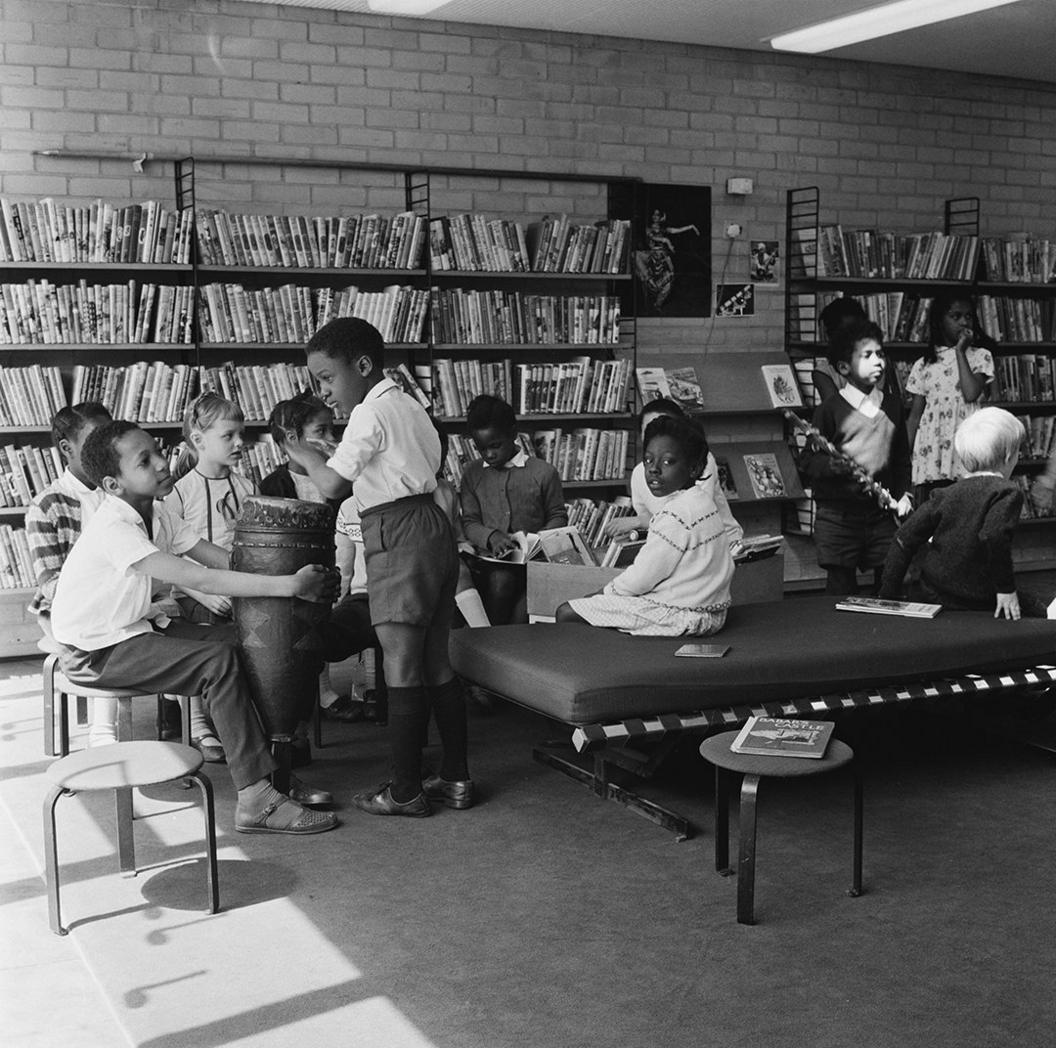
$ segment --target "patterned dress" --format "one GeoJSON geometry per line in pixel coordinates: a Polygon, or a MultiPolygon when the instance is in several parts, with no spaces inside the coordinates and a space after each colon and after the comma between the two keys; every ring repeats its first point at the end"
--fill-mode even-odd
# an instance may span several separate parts
{"type": "MultiPolygon", "coordinates": [[[[938,360],[934,363],[927,363],[922,359],[915,362],[906,383],[907,393],[925,397],[925,405],[916,434],[912,463],[912,480],[914,484],[956,479],[963,471],[953,448],[953,436],[959,424],[979,407],[981,402],[967,404],[959,388],[959,374],[955,350],[951,347],[941,347],[936,350],[938,360]]],[[[993,380],[995,372],[992,354],[986,349],[971,347],[965,353],[971,372],[985,376],[988,384],[993,380]]]]}

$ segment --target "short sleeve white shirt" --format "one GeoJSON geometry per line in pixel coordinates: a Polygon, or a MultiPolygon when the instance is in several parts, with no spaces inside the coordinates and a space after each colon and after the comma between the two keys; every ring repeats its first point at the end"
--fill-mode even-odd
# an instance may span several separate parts
{"type": "Polygon", "coordinates": [[[106,496],[70,552],[60,572],[52,607],[52,629],[58,641],[85,651],[95,651],[153,630],[148,620],[153,584],[150,576],[134,569],[133,564],[158,551],[180,556],[194,547],[200,539],[194,530],[162,503],[153,504],[152,539],[136,509],[113,495],[106,496]]]}
{"type": "Polygon", "coordinates": [[[387,377],[370,389],[362,402],[352,410],[341,441],[327,465],[354,485],[354,496],[360,512],[410,496],[432,493],[436,486],[436,474],[440,467],[440,440],[429,417],[422,406],[387,377]]]}

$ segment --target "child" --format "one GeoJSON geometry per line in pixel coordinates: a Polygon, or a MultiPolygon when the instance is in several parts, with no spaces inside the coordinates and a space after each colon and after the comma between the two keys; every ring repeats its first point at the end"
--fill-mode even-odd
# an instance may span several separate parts
{"type": "Polygon", "coordinates": [[[166,462],[150,436],[133,423],[116,420],[91,432],[82,449],[83,470],[107,495],[67,557],[59,578],[51,611],[55,638],[65,647],[60,653],[61,667],[71,680],[87,684],[202,695],[221,737],[238,797],[235,822],[238,832],[303,834],[324,832],[337,825],[333,815],[305,810],[302,803],[323,803],[329,796],[291,778],[290,797],[279,794],[268,781],[277,766],[268,751],[230,627],[207,630],[195,624],[161,618],[150,621],[152,579],[209,595],[290,597],[329,602],[336,591],[336,575],[317,565],[307,566],[292,576],[265,576],[227,570],[228,552],[200,537],[158,500],[169,494],[173,484],[166,462]]]}
{"type": "MultiPolygon", "coordinates": [[[[112,418],[102,403],[84,402],[60,409],[51,420],[52,441],[67,464],[63,474],[32,500],[26,512],[25,524],[37,587],[28,609],[35,615],[46,638],[51,639],[51,605],[60,570],[77,538],[105,496],[84,472],[81,460],[81,450],[89,434],[112,418]]],[[[117,700],[96,698],[92,703],[88,746],[101,745],[116,741],[117,700]]]]}
{"type": "MultiPolygon", "coordinates": [[[[229,552],[234,541],[234,524],[246,496],[255,494],[254,483],[232,469],[241,461],[244,444],[244,416],[238,405],[209,390],[194,400],[185,411],[183,434],[192,469],[176,480],[165,504],[201,538],[229,552]]],[[[174,593],[184,618],[193,623],[215,624],[230,621],[231,607],[228,597],[183,590],[174,593]]],[[[191,743],[200,751],[207,762],[219,763],[224,761],[224,752],[199,696],[192,696],[189,703],[191,743]]]]}
{"type": "MultiPolygon", "coordinates": [[[[518,548],[511,532],[534,533],[544,529],[567,526],[568,520],[559,473],[552,465],[521,450],[516,441],[517,422],[513,407],[497,397],[484,394],[473,399],[467,410],[467,428],[482,459],[466,465],[460,491],[463,530],[472,547],[496,558],[518,548]]],[[[491,624],[527,623],[526,596],[527,578],[524,564],[505,564],[473,558],[470,568],[491,624]]]]}
{"type": "MultiPolygon", "coordinates": [[[[628,536],[633,532],[643,532],[647,530],[652,516],[662,507],[663,501],[652,494],[646,480],[644,465],[640,460],[633,469],[630,482],[631,500],[636,515],[618,518],[611,522],[607,532],[614,537],[628,536]]],[[[732,552],[736,555],[743,537],[743,529],[730,510],[728,501],[718,481],[718,467],[715,459],[709,450],[704,471],[698,483],[706,487],[720,514],[732,552]]],[[[640,416],[641,433],[644,447],[644,435],[649,424],[658,416],[686,417],[683,408],[676,402],[667,398],[656,398],[643,406],[640,416]]]]}
{"type": "MultiPolygon", "coordinates": [[[[992,610],[995,618],[1020,619],[1021,603],[1013,574],[1012,547],[1013,533],[1022,511],[1023,492],[1008,480],[1018,461],[1025,428],[1012,414],[999,408],[985,407],[967,417],[954,434],[955,452],[966,473],[952,485],[934,491],[929,499],[909,517],[899,530],[887,556],[880,596],[898,600],[907,569],[918,548],[926,547],[919,577],[911,598],[950,608],[992,610]]],[[[1022,613],[1045,618],[1044,603],[1024,593],[1022,613]]]]}
{"type": "MultiPolygon", "coordinates": [[[[291,436],[309,441],[317,441],[329,446],[336,446],[337,440],[333,430],[334,416],[332,410],[318,398],[308,393],[302,393],[297,397],[277,403],[268,420],[269,432],[278,447],[285,450],[287,439],[291,436]]],[[[260,491],[265,495],[320,502],[329,501],[324,498],[300,465],[291,461],[274,470],[261,481],[260,491]]],[[[340,505],[339,500],[330,500],[336,510],[340,505]]]]}
{"type": "MultiPolygon", "coordinates": [[[[823,308],[818,316],[820,330],[830,351],[838,332],[848,325],[867,319],[867,314],[857,299],[841,296],[834,299],[823,308]]],[[[828,360],[822,358],[817,361],[812,377],[817,399],[815,403],[820,403],[839,391],[845,384],[844,379],[828,360]]]]}
{"type": "Polygon", "coordinates": [[[440,463],[440,441],[425,409],[382,372],[384,343],[377,329],[359,318],[341,318],[325,324],[307,344],[307,363],[325,401],[332,400],[351,411],[340,445],[330,458],[301,439],[287,441],[290,460],[300,463],[325,497],[346,497],[354,482],[356,503],[361,515],[371,619],[383,651],[389,703],[389,730],[393,764],[392,781],[353,798],[353,804],[369,814],[420,817],[431,815],[430,797],[456,808],[470,808],[474,793],[467,766],[467,717],[464,691],[449,665],[448,644],[459,562],[450,523],[433,498],[440,463]],[[421,748],[431,704],[444,752],[440,774],[422,781],[421,748]]]}
{"type": "MultiPolygon", "coordinates": [[[[909,451],[901,399],[893,394],[880,392],[886,365],[880,328],[868,320],[858,320],[837,333],[830,360],[847,383],[841,391],[826,399],[814,412],[814,424],[821,434],[859,465],[868,477],[885,487],[897,501],[896,512],[901,518],[913,508],[908,492],[910,477],[909,451]]],[[[819,565],[827,571],[826,593],[844,595],[857,593],[857,570],[875,570],[877,583],[896,526],[890,514],[865,490],[850,468],[817,448],[804,454],[799,465],[813,487],[817,510],[814,538],[819,565]]]]}
{"type": "Polygon", "coordinates": [[[686,634],[705,636],[718,632],[725,623],[734,566],[723,523],[709,490],[697,483],[703,473],[709,449],[702,430],[691,419],[660,415],[650,423],[645,433],[644,470],[651,493],[664,501],[650,523],[647,539],[632,564],[604,587],[601,593],[571,600],[557,608],[557,622],[584,622],[594,626],[614,627],[634,635],[680,636],[686,634]]]}
{"type": "Polygon", "coordinates": [[[907,425],[912,457],[912,481],[926,492],[937,486],[950,483],[959,475],[960,467],[953,445],[954,433],[962,421],[977,408],[995,372],[992,354],[979,345],[980,336],[974,329],[974,314],[971,298],[963,291],[955,289],[941,292],[933,299],[929,315],[929,345],[923,357],[913,364],[905,388],[912,398],[907,425]]]}

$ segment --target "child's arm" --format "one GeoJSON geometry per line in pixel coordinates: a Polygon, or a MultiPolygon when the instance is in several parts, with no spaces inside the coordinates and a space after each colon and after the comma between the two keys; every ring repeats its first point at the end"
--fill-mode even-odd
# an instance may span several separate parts
{"type": "Polygon", "coordinates": [[[174,584],[185,590],[193,588],[204,593],[236,597],[296,597],[318,603],[332,603],[338,588],[339,580],[335,572],[320,565],[306,565],[293,575],[270,576],[210,567],[159,550],[142,558],[131,565],[133,569],[160,581],[174,584]]]}
{"type": "Polygon", "coordinates": [[[565,504],[560,476],[556,469],[551,468],[543,478],[541,485],[541,493],[544,510],[544,520],[543,529],[548,529],[568,526],[568,516],[565,504]]]}
{"type": "Polygon", "coordinates": [[[25,517],[25,525],[35,579],[39,593],[48,604],[52,602],[61,568],[69,552],[70,545],[62,540],[56,522],[35,502],[28,507],[25,517]]]}
{"type": "Polygon", "coordinates": [[[988,561],[989,574],[995,586],[996,596],[995,618],[1005,617],[1015,620],[1020,619],[1020,609],[1015,587],[1012,552],[1014,530],[1022,512],[1023,494],[1019,489],[1010,486],[998,495],[991,504],[981,528],[979,537],[988,561]]]}
{"type": "Polygon", "coordinates": [[[915,439],[926,403],[926,397],[921,394],[913,394],[910,409],[906,421],[906,428],[908,443],[911,453],[915,445],[915,439]]]}
{"type": "Polygon", "coordinates": [[[939,521],[934,502],[929,501],[912,513],[899,529],[889,547],[883,570],[881,584],[878,595],[885,599],[901,599],[902,587],[905,576],[917,550],[929,540],[939,521]]]}
{"type": "Polygon", "coordinates": [[[672,574],[683,556],[683,551],[654,531],[650,531],[643,546],[638,552],[634,560],[624,571],[609,582],[602,591],[609,594],[634,596],[648,594],[672,574]]]}
{"type": "Polygon", "coordinates": [[[474,549],[497,551],[493,549],[493,543],[500,543],[502,538],[507,540],[506,548],[515,545],[509,535],[484,523],[482,507],[475,486],[475,472],[467,468],[459,494],[463,531],[467,540],[473,545],[474,549]]]}
{"type": "MultiPolygon", "coordinates": [[[[343,499],[352,492],[352,481],[327,465],[328,458],[324,453],[299,437],[295,438],[291,436],[284,443],[284,448],[290,460],[301,466],[324,497],[330,499],[343,499]]],[[[357,458],[359,464],[355,472],[357,476],[362,467],[373,456],[374,451],[357,458]]]]}
{"type": "Polygon", "coordinates": [[[981,397],[989,380],[986,374],[973,371],[965,353],[971,341],[971,333],[964,333],[959,339],[954,348],[958,367],[959,387],[964,400],[968,403],[974,403],[981,397]]]}

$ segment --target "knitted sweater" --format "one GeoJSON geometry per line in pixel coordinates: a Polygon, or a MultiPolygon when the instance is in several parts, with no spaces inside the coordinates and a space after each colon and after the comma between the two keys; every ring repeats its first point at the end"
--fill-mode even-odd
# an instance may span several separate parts
{"type": "Polygon", "coordinates": [[[534,533],[544,529],[566,526],[568,521],[560,478],[555,468],[541,459],[530,456],[522,467],[502,468],[485,467],[483,461],[477,460],[466,466],[460,489],[460,497],[464,535],[477,549],[487,550],[489,536],[496,530],[508,533],[519,531],[534,533]]]}
{"type": "MultiPolygon", "coordinates": [[[[911,458],[901,401],[894,395],[884,394],[879,414],[871,418],[852,406],[840,393],[828,398],[815,410],[814,426],[841,451],[863,467],[871,477],[886,488],[897,500],[909,489],[911,478],[911,458]]],[[[864,507],[877,504],[859,482],[823,451],[807,450],[800,459],[800,468],[811,485],[817,502],[836,502],[864,507]]]]}
{"type": "Polygon", "coordinates": [[[943,603],[955,607],[987,609],[993,607],[997,593],[1012,593],[1015,589],[1011,548],[1014,530],[1023,506],[1023,494],[1017,486],[999,476],[980,475],[962,478],[951,486],[934,491],[926,502],[909,517],[899,530],[889,551],[884,570],[880,596],[892,599],[900,598],[902,582],[915,552],[931,539],[921,569],[921,580],[941,598],[943,603]]]}

